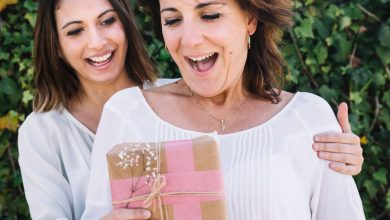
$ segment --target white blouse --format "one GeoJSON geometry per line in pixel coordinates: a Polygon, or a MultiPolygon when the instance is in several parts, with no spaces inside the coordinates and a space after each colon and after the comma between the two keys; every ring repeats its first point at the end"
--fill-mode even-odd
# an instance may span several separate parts
{"type": "MultiPolygon", "coordinates": [[[[332,131],[340,132],[339,126],[329,105],[321,98],[309,93],[297,93],[282,111],[266,122],[255,127],[235,133],[222,135],[212,134],[217,137],[220,144],[221,159],[229,219],[236,220],[315,220],[342,220],[351,219],[358,220],[365,219],[361,202],[357,188],[352,177],[334,172],[328,168],[328,162],[317,158],[316,154],[312,149],[313,135],[321,132],[332,131]]],[[[194,138],[204,134],[180,128],[163,120],[151,109],[138,88],[130,88],[117,93],[106,103],[95,140],[91,163],[92,167],[89,183],[86,204],[86,210],[81,219],[98,219],[112,210],[109,180],[105,155],[108,150],[118,143],[140,141],[151,142],[194,138]]]]}
{"type": "MultiPolygon", "coordinates": [[[[74,117],[66,110],[61,111],[54,110],[44,113],[31,113],[26,119],[19,129],[18,134],[19,163],[26,197],[29,207],[31,217],[35,220],[63,220],[80,219],[85,207],[85,203],[88,181],[90,170],[90,161],[93,143],[95,134],[74,117]]],[[[163,85],[174,81],[177,79],[160,79],[156,82],[156,86],[163,85]]]]}

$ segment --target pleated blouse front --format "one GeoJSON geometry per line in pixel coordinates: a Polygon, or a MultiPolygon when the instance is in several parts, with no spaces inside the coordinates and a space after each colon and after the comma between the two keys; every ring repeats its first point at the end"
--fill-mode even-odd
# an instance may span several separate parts
{"type": "Polygon", "coordinates": [[[215,133],[201,133],[180,128],[161,119],[155,114],[146,101],[138,88],[131,88],[120,92],[114,95],[105,106],[102,118],[97,132],[92,155],[92,167],[86,202],[86,210],[82,219],[96,219],[112,210],[110,190],[105,154],[116,144],[127,142],[150,142],[189,139],[206,134],[215,137],[219,143],[227,206],[229,219],[268,220],[292,220],[327,219],[331,220],[346,219],[365,219],[360,198],[355,184],[351,176],[342,175],[330,170],[327,166],[328,162],[318,159],[312,148],[312,138],[314,134],[327,131],[339,132],[340,128],[329,105],[320,97],[307,93],[297,93],[287,106],[280,112],[265,123],[249,129],[231,134],[221,135],[215,133]]]}

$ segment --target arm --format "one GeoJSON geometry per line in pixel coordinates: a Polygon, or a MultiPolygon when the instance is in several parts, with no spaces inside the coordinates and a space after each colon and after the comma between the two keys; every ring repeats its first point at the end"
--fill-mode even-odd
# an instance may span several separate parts
{"type": "Polygon", "coordinates": [[[126,121],[126,112],[134,103],[128,95],[128,91],[123,91],[116,94],[111,98],[115,101],[110,100],[105,105],[94,142],[91,163],[91,170],[87,193],[86,204],[86,208],[82,216],[81,220],[93,220],[97,219],[108,220],[115,220],[148,219],[151,215],[150,211],[142,209],[118,209],[113,211],[112,204],[110,185],[108,170],[106,157],[106,153],[115,145],[122,142],[121,133],[124,132],[126,136],[130,136],[138,131],[128,130],[123,131],[123,125],[126,121]],[[117,103],[111,105],[111,102],[117,103]]]}
{"type": "Polygon", "coordinates": [[[73,206],[71,189],[69,183],[64,176],[62,172],[60,159],[55,150],[55,141],[50,131],[49,125],[42,122],[36,115],[32,115],[26,121],[19,130],[18,140],[19,156],[19,161],[25,193],[32,219],[55,219],[60,220],[73,219],[73,206]]]}
{"type": "Polygon", "coordinates": [[[322,159],[332,161],[329,165],[331,169],[340,173],[351,175],[356,175],[360,173],[364,159],[363,156],[363,152],[362,148],[360,144],[360,138],[351,131],[350,125],[348,119],[348,107],[345,103],[341,103],[338,110],[337,118],[340,125],[342,129],[343,133],[335,133],[331,134],[327,133],[322,133],[315,136],[314,139],[313,149],[317,152],[318,157],[322,159]]]}
{"type": "Polygon", "coordinates": [[[342,220],[346,219],[363,220],[365,219],[361,200],[359,196],[358,190],[352,176],[337,173],[327,167],[328,162],[323,161],[322,172],[317,182],[315,192],[310,202],[313,218],[311,219],[320,220],[342,220]]]}

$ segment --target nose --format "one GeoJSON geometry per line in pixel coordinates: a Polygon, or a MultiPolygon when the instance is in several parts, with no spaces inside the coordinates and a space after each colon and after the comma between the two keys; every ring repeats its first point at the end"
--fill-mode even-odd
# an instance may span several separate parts
{"type": "Polygon", "coordinates": [[[192,48],[190,47],[195,47],[200,44],[205,40],[201,31],[201,27],[195,22],[197,21],[187,20],[187,22],[184,22],[181,39],[181,45],[192,48]]]}
{"type": "Polygon", "coordinates": [[[97,28],[91,28],[89,32],[88,45],[89,48],[94,49],[102,49],[107,42],[107,39],[102,31],[97,28]]]}

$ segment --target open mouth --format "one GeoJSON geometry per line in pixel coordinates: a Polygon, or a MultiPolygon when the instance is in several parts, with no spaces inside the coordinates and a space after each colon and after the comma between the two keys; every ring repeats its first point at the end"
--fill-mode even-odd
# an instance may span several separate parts
{"type": "Polygon", "coordinates": [[[212,68],[218,57],[218,53],[211,53],[211,54],[203,56],[197,57],[185,57],[188,62],[194,71],[203,72],[207,71],[212,68]]]}
{"type": "Polygon", "coordinates": [[[113,59],[115,52],[116,51],[112,51],[107,53],[102,56],[98,56],[87,58],[86,59],[87,62],[92,65],[96,67],[99,67],[104,65],[108,63],[113,59]]]}

